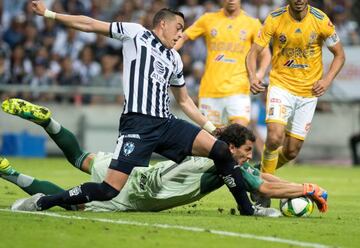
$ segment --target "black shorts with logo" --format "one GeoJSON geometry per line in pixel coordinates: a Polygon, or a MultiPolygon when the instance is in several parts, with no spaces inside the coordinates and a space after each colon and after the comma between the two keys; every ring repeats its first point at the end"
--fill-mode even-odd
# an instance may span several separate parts
{"type": "Polygon", "coordinates": [[[119,136],[112,161],[109,168],[120,171],[129,175],[135,166],[148,166],[151,158],[151,154],[155,152],[179,164],[186,156],[191,155],[192,147],[193,143],[201,128],[181,119],[171,118],[161,118],[138,114],[131,113],[129,114],[123,114],[120,120],[119,136]]]}

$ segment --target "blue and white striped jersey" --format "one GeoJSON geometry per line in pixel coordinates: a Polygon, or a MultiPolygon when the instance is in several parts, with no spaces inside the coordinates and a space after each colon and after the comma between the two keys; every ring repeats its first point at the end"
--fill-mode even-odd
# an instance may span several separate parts
{"type": "Polygon", "coordinates": [[[183,74],[183,65],[179,54],[173,49],[169,49],[164,46],[156,35],[139,24],[134,23],[114,22],[110,26],[110,37],[119,40],[123,42],[123,55],[124,59],[123,78],[123,83],[125,98],[124,114],[129,113],[136,113],[169,119],[172,115],[169,109],[169,100],[168,89],[170,86],[181,87],[185,85],[183,74]]]}

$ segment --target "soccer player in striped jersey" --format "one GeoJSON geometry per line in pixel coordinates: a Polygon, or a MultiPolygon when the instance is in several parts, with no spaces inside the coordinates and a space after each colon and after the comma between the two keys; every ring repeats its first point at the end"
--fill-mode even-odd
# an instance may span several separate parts
{"type": "MultiPolygon", "coordinates": [[[[137,167],[133,169],[126,184],[118,196],[109,201],[101,202],[96,201],[85,204],[85,210],[96,211],[159,211],[194,202],[222,186],[223,182],[216,172],[213,161],[207,158],[195,157],[187,157],[182,163],[178,164],[170,160],[158,163],[149,167],[137,167]]],[[[233,124],[223,129],[218,138],[229,144],[229,148],[240,169],[245,181],[246,191],[256,191],[273,198],[291,198],[309,194],[313,199],[312,192],[322,190],[315,184],[299,184],[287,182],[269,174],[262,174],[256,169],[250,166],[247,161],[252,158],[252,148],[255,138],[251,131],[239,124],[233,124]]],[[[60,124],[57,129],[45,128],[47,133],[63,152],[70,163],[77,168],[91,175],[91,182],[103,182],[113,154],[104,152],[92,153],[85,152],[81,147],[72,132],[68,130],[60,124]]],[[[63,192],[62,188],[51,182],[40,180],[15,170],[6,158],[0,158],[0,177],[18,186],[31,196],[38,193],[51,194],[63,192]]],[[[40,123],[47,119],[51,118],[54,123],[58,122],[49,116],[51,112],[44,107],[32,104],[20,99],[7,99],[2,105],[5,112],[24,118],[36,123],[40,123]]],[[[279,210],[255,207],[254,216],[262,216],[275,217],[279,216],[279,210]]],[[[12,210],[28,210],[20,207],[24,199],[19,199],[12,206],[12,210]]],[[[62,206],[68,209],[74,210],[80,208],[75,206],[62,206]]],[[[325,202],[320,207],[327,207],[325,202]]]]}
{"type": "MultiPolygon", "coordinates": [[[[133,168],[137,166],[148,166],[151,155],[154,151],[176,162],[180,162],[188,155],[194,155],[208,157],[214,160],[218,173],[223,177],[240,208],[243,214],[252,215],[254,210],[250,201],[247,197],[242,176],[240,170],[234,167],[236,163],[233,159],[226,143],[215,139],[211,134],[217,128],[201,114],[189,96],[186,89],[182,70],[183,65],[179,55],[173,48],[177,41],[181,37],[184,24],[183,14],[167,9],[158,10],[153,19],[153,27],[151,31],[136,23],[115,22],[111,23],[101,21],[85,16],[58,14],[47,9],[42,1],[32,1],[33,11],[38,15],[53,19],[68,27],[87,32],[93,32],[111,37],[122,42],[123,48],[124,66],[123,81],[125,97],[125,105],[120,119],[119,134],[116,147],[108,170],[105,179],[102,183],[86,183],[59,194],[46,196],[36,199],[37,210],[45,210],[57,205],[86,203],[94,200],[101,201],[110,200],[119,194],[133,168]],[[176,118],[169,112],[169,101],[168,90],[170,86],[176,100],[185,114],[196,123],[208,132],[188,122],[176,118]]],[[[50,126],[52,122],[42,124],[50,126]]]]}
{"type": "Polygon", "coordinates": [[[261,163],[261,171],[273,174],[276,170],[291,160],[296,158],[310,129],[311,124],[318,98],[323,95],[330,86],[332,82],[343,66],[345,59],[344,51],[334,26],[325,13],[309,5],[307,0],[288,0],[288,5],[278,9],[269,14],[259,35],[256,39],[247,57],[247,64],[252,93],[259,93],[265,90],[256,74],[256,61],[260,52],[273,40],[272,68],[270,74],[270,84],[268,89],[266,109],[267,135],[261,163]],[[323,73],[322,52],[322,46],[324,42],[334,56],[328,72],[323,73]]]}
{"type": "MultiPolygon", "coordinates": [[[[197,21],[184,31],[184,35],[176,44],[175,49],[180,49],[186,41],[198,39],[200,37],[204,37],[207,49],[206,67],[200,84],[199,93],[199,110],[217,126],[221,126],[230,123],[238,123],[245,126],[249,125],[251,104],[250,93],[250,85],[245,64],[245,58],[262,26],[259,20],[249,16],[246,12],[241,9],[241,0],[223,0],[223,8],[213,13],[206,13],[200,17],[197,21]]],[[[259,69],[257,72],[258,77],[262,79],[270,62],[271,57],[269,48],[267,48],[262,51],[259,61],[259,69]]]]}

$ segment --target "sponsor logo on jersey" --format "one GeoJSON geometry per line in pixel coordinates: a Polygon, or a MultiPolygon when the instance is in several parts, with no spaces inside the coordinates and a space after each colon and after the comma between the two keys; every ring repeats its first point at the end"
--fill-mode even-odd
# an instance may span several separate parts
{"type": "Polygon", "coordinates": [[[215,28],[211,29],[210,34],[213,38],[214,37],[217,36],[217,32],[218,33],[216,29],[215,28]]]}
{"type": "Polygon", "coordinates": [[[283,65],[286,67],[297,69],[304,69],[309,67],[309,65],[305,64],[297,64],[296,65],[295,60],[289,60],[283,65]]]}
{"type": "Polygon", "coordinates": [[[287,40],[287,38],[285,34],[280,34],[279,37],[279,41],[281,44],[285,44],[287,40]]]}
{"type": "Polygon", "coordinates": [[[151,75],[151,78],[156,81],[162,84],[165,84],[166,82],[165,78],[161,75],[160,75],[154,71],[153,71],[151,75]]]}
{"type": "Polygon", "coordinates": [[[155,61],[154,63],[154,67],[157,73],[161,75],[164,75],[165,71],[165,68],[163,64],[159,61],[155,61]]]}
{"type": "Polygon", "coordinates": [[[135,144],[132,142],[126,142],[123,147],[123,153],[125,156],[129,156],[134,150],[135,148],[135,144]]]}
{"type": "Polygon", "coordinates": [[[215,56],[215,61],[219,62],[232,63],[236,63],[237,60],[232,58],[226,58],[224,54],[222,54],[218,55],[216,58],[215,56]]]}
{"type": "Polygon", "coordinates": [[[286,47],[281,50],[281,55],[285,56],[285,57],[293,59],[300,58],[306,58],[313,57],[315,53],[315,52],[314,48],[310,47],[303,49],[299,48],[301,47],[290,48],[286,47]]]}
{"type": "Polygon", "coordinates": [[[301,29],[299,28],[298,27],[295,31],[295,33],[299,33],[298,34],[302,33],[301,29]]]}
{"type": "Polygon", "coordinates": [[[245,47],[243,42],[225,42],[219,41],[221,42],[211,42],[209,46],[209,51],[228,52],[240,53],[244,53],[245,47]]]}

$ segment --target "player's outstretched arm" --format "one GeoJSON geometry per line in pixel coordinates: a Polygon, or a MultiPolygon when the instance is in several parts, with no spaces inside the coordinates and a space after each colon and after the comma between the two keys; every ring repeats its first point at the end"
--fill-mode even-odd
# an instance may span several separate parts
{"type": "Polygon", "coordinates": [[[262,85],[260,80],[257,76],[256,74],[257,64],[257,60],[259,56],[262,52],[264,48],[264,47],[261,46],[255,43],[254,43],[251,48],[246,58],[246,66],[250,83],[250,89],[253,94],[257,94],[257,93],[265,91],[265,87],[262,85]]]}
{"type": "Polygon", "coordinates": [[[47,9],[42,1],[32,1],[32,9],[37,15],[56,20],[56,21],[60,22],[66,26],[74,29],[86,32],[92,32],[107,35],[109,34],[110,23],[97,20],[86,16],[78,15],[68,15],[64,14],[56,13],[47,9]]]}
{"type": "Polygon", "coordinates": [[[216,129],[216,127],[203,115],[201,113],[189,95],[185,86],[181,87],[173,87],[171,88],[174,96],[177,102],[180,106],[183,112],[193,121],[210,133],[213,133],[216,129]]]}

